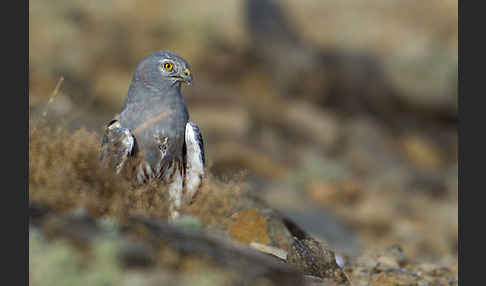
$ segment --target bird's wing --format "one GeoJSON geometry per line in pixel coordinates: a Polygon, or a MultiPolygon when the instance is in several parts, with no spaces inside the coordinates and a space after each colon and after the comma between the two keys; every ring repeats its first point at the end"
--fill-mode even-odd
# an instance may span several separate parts
{"type": "Polygon", "coordinates": [[[185,152],[184,156],[185,172],[184,180],[185,196],[184,200],[188,203],[191,203],[192,199],[198,190],[202,182],[202,178],[204,177],[205,169],[205,162],[204,145],[201,132],[197,125],[191,122],[187,122],[185,130],[185,152]]]}
{"type": "Polygon", "coordinates": [[[106,128],[101,146],[100,157],[101,162],[104,166],[108,166],[114,169],[118,174],[129,156],[133,154],[135,140],[129,129],[122,127],[117,116],[111,121],[109,122],[106,128]]]}

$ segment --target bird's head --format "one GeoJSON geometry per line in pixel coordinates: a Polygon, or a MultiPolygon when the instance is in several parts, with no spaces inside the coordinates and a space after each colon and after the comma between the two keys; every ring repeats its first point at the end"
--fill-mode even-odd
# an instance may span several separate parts
{"type": "Polygon", "coordinates": [[[138,67],[135,76],[144,83],[145,86],[157,88],[167,88],[176,86],[180,87],[181,83],[186,83],[191,85],[193,81],[192,73],[188,63],[181,57],[169,51],[157,51],[144,58],[138,67]]]}

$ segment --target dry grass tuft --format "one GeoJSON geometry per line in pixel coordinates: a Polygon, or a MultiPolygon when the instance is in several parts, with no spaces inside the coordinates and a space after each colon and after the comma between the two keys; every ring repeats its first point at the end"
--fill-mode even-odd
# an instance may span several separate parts
{"type": "Polygon", "coordinates": [[[108,215],[121,218],[135,212],[148,214],[159,217],[167,216],[167,207],[166,200],[153,190],[154,186],[146,186],[142,188],[134,188],[128,181],[108,170],[100,167],[98,156],[99,147],[101,140],[96,134],[81,129],[71,134],[62,128],[53,128],[36,123],[37,129],[29,133],[29,199],[44,203],[57,210],[63,211],[78,207],[85,207],[91,215],[98,216],[108,215]]]}
{"type": "Polygon", "coordinates": [[[229,217],[236,212],[243,196],[246,192],[245,185],[237,181],[232,181],[225,183],[216,180],[210,173],[207,178],[203,181],[203,185],[196,196],[193,204],[188,209],[189,214],[197,217],[205,226],[224,225],[229,217]]]}
{"type": "MultiPolygon", "coordinates": [[[[107,169],[101,168],[98,158],[101,139],[95,134],[82,129],[69,133],[66,129],[49,127],[40,122],[30,122],[37,127],[29,133],[29,195],[30,199],[43,203],[59,211],[65,211],[80,207],[84,207],[93,217],[106,216],[111,216],[122,220],[128,216],[136,214],[156,218],[167,218],[168,207],[164,185],[147,185],[142,187],[133,185],[129,180],[107,169]]],[[[209,174],[204,183],[194,202],[188,209],[189,214],[197,218],[205,225],[221,224],[235,211],[239,198],[243,192],[242,184],[233,182],[223,183],[216,180],[209,174]]]]}

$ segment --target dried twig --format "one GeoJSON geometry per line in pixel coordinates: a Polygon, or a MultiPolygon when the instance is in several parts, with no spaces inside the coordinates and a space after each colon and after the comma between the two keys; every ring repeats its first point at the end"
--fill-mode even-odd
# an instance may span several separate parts
{"type": "Polygon", "coordinates": [[[43,112],[42,115],[44,117],[48,116],[47,115],[49,105],[54,101],[54,99],[57,95],[60,89],[60,87],[63,81],[64,81],[64,77],[62,75],[61,77],[56,85],[56,86],[53,92],[49,98],[48,102],[47,102],[43,112]]]}
{"type": "MultiPolygon", "coordinates": [[[[41,115],[44,119],[47,116],[48,112],[49,105],[52,103],[59,92],[62,82],[63,84],[64,78],[65,77],[61,76],[57,83],[55,88],[49,98],[47,102],[41,115]]],[[[33,128],[32,131],[33,134],[35,132],[37,128],[39,123],[36,123],[33,128]]]]}

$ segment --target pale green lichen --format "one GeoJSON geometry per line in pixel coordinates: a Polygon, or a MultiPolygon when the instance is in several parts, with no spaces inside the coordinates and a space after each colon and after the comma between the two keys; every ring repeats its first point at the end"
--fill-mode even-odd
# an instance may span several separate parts
{"type": "Polygon", "coordinates": [[[91,251],[95,259],[90,259],[90,264],[83,264],[80,252],[75,249],[65,240],[58,240],[47,242],[36,231],[31,231],[29,237],[29,267],[30,285],[43,286],[61,286],[68,285],[72,286],[91,285],[96,286],[119,285],[121,280],[122,270],[117,261],[117,252],[118,246],[116,241],[104,239],[95,244],[91,251]]]}
{"type": "Polygon", "coordinates": [[[179,227],[190,230],[191,231],[199,232],[203,230],[203,226],[199,219],[193,216],[187,215],[183,215],[181,218],[176,221],[172,222],[171,223],[179,227]]]}

